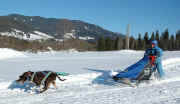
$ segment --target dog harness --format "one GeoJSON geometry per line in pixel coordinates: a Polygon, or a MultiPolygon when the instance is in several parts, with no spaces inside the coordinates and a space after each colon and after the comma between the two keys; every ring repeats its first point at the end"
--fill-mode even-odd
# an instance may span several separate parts
{"type": "Polygon", "coordinates": [[[47,72],[49,73],[42,72],[45,76],[41,82],[41,84],[42,86],[48,77],[52,72],[47,72]]]}
{"type": "Polygon", "coordinates": [[[37,72],[34,72],[31,78],[30,82],[33,82],[34,77],[36,73],[37,72]]]}
{"type": "MultiPolygon", "coordinates": [[[[42,86],[48,77],[52,72],[47,72],[49,73],[43,72],[42,72],[45,76],[41,82],[41,84],[42,86]]],[[[34,77],[36,73],[37,72],[34,72],[31,78],[30,82],[33,82],[34,77]]]]}
{"type": "Polygon", "coordinates": [[[62,72],[56,72],[57,75],[64,76],[68,76],[69,74],[70,73],[62,72]]]}

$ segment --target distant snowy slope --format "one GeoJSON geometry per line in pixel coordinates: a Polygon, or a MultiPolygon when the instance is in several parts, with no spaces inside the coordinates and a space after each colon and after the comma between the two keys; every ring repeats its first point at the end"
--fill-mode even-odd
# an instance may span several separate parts
{"type": "Polygon", "coordinates": [[[48,39],[49,38],[53,38],[53,37],[45,33],[37,31],[34,31],[34,33],[35,33],[43,38],[48,39]]]}
{"type": "Polygon", "coordinates": [[[14,29],[13,29],[9,32],[0,32],[1,35],[6,36],[10,36],[15,37],[20,39],[29,40],[34,40],[45,39],[49,39],[54,37],[50,36],[49,35],[38,31],[34,31],[32,32],[26,33],[20,30],[14,29]]]}
{"type": "Polygon", "coordinates": [[[84,40],[88,40],[92,39],[93,41],[94,38],[89,36],[83,37],[80,36],[79,39],[84,40]]]}

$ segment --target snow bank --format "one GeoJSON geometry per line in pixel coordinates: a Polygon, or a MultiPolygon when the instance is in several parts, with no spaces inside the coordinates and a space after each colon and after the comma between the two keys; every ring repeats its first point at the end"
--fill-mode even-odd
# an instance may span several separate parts
{"type": "Polygon", "coordinates": [[[0,48],[0,60],[3,59],[13,58],[18,57],[27,57],[21,52],[10,49],[4,48],[0,48]]]}
{"type": "Polygon", "coordinates": [[[140,53],[140,54],[144,53],[144,51],[140,51],[132,50],[121,50],[119,51],[115,51],[115,52],[123,54],[135,54],[140,53]]]}
{"type": "Polygon", "coordinates": [[[70,53],[78,53],[80,52],[75,49],[71,49],[59,51],[55,51],[51,49],[48,49],[51,51],[41,52],[37,52],[37,54],[32,53],[32,54],[29,53],[28,55],[56,55],[61,54],[59,55],[70,53]]]}
{"type": "Polygon", "coordinates": [[[123,52],[128,53],[136,53],[138,51],[132,50],[120,50],[119,52],[125,53],[123,52]]]}

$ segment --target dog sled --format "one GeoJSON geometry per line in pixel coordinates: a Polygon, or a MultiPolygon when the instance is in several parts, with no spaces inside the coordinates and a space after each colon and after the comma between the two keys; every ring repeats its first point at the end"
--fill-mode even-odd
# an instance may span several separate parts
{"type": "Polygon", "coordinates": [[[152,56],[144,55],[144,57],[136,63],[130,66],[126,69],[125,70],[120,72],[111,78],[115,79],[113,80],[117,82],[117,81],[120,82],[127,84],[131,84],[132,82],[136,82],[136,84],[141,82],[142,81],[146,80],[150,80],[150,79],[152,75],[154,71],[155,73],[156,66],[155,61],[156,57],[154,56],[152,56]]]}

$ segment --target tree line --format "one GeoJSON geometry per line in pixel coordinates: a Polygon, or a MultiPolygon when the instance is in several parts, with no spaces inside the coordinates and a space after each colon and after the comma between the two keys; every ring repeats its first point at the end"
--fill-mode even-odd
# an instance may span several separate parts
{"type": "MultiPolygon", "coordinates": [[[[97,43],[92,42],[88,42],[83,40],[75,39],[71,39],[63,41],[59,41],[54,39],[44,40],[35,40],[31,41],[19,39],[14,37],[6,36],[2,36],[0,33],[0,48],[10,48],[15,49],[21,51],[29,51],[33,52],[44,51],[49,51],[50,49],[58,51],[61,50],[65,50],[74,48],[80,51],[105,51],[118,50],[125,49],[126,41],[125,43],[125,38],[121,37],[117,37],[113,38],[109,37],[101,37],[95,42],[97,43]]],[[[149,35],[147,31],[143,36],[140,34],[139,33],[138,38],[134,38],[133,36],[129,37],[129,48],[133,50],[144,50],[150,47],[150,41],[153,40],[157,40],[158,42],[158,46],[164,50],[180,50],[180,30],[176,32],[177,33],[173,35],[172,33],[170,36],[168,29],[165,30],[165,31],[160,34],[159,31],[153,32],[150,34],[149,35]]]]}
{"type": "MultiPolygon", "coordinates": [[[[157,40],[158,42],[158,46],[164,50],[171,50],[169,51],[176,50],[180,50],[180,30],[177,31],[175,35],[169,33],[168,29],[165,30],[165,31],[160,34],[158,30],[156,32],[152,32],[152,34],[148,34],[148,32],[145,33],[143,37],[141,34],[138,34],[138,38],[134,38],[133,36],[129,37],[129,48],[133,50],[144,50],[150,47],[150,44],[151,40],[157,40]]],[[[100,51],[118,50],[125,49],[126,41],[125,43],[125,38],[119,37],[115,37],[117,38],[113,39],[110,37],[100,37],[97,42],[97,50],[100,51]]]]}
{"type": "Polygon", "coordinates": [[[85,41],[77,39],[69,39],[64,41],[54,40],[56,39],[38,40],[25,40],[9,36],[2,36],[0,33],[0,48],[9,48],[14,49],[20,51],[27,51],[37,53],[35,52],[42,51],[48,51],[53,50],[57,51],[64,50],[73,49],[77,49],[79,51],[85,51],[89,50],[87,51],[95,50],[95,44],[91,44],[85,41]]]}

